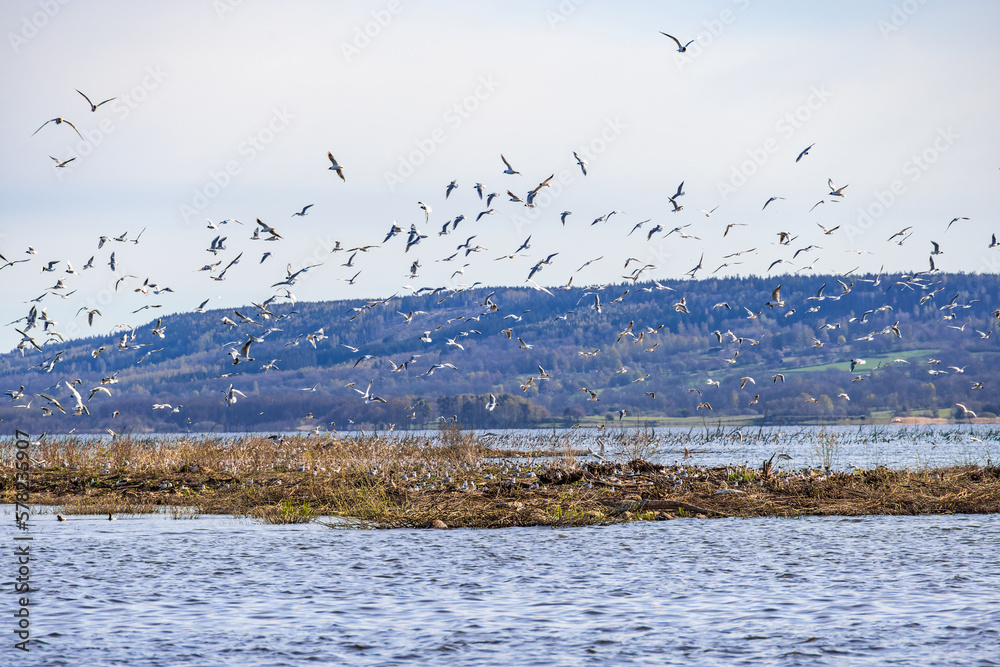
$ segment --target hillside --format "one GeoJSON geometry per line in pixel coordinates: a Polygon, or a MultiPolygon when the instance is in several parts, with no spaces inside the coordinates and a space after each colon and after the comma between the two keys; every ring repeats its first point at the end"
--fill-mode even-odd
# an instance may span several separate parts
{"type": "MultiPolygon", "coordinates": [[[[270,302],[242,309],[171,315],[130,331],[33,347],[0,356],[0,388],[25,396],[0,404],[0,419],[30,432],[307,430],[333,428],[424,428],[442,417],[485,428],[576,423],[586,418],[629,420],[684,417],[766,419],[770,423],[825,420],[856,420],[910,415],[966,417],[957,402],[981,417],[1000,413],[996,296],[1000,282],[997,275],[927,274],[920,276],[791,276],[634,283],[541,291],[529,288],[485,287],[376,301],[270,302]],[[73,415],[75,400],[66,383],[75,381],[89,414],[73,415]],[[233,403],[224,400],[231,385],[238,392],[233,403]],[[368,392],[387,401],[367,402],[363,394],[368,392]],[[246,341],[252,341],[246,357],[238,356],[246,341]],[[496,408],[487,411],[490,393],[496,397],[496,408]],[[779,302],[770,301],[780,282],[779,302]],[[59,401],[65,415],[45,397],[59,401]]],[[[39,339],[44,322],[36,322],[34,334],[39,339]]]]}

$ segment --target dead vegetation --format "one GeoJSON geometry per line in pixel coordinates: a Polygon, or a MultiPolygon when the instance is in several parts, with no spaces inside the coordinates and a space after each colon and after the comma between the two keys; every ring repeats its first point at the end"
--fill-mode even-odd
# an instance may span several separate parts
{"type": "MultiPolygon", "coordinates": [[[[636,455],[651,452],[649,436],[620,450],[619,459],[585,462],[560,439],[546,447],[495,447],[494,441],[451,427],[433,438],[412,436],[304,437],[269,438],[257,436],[164,440],[122,437],[103,441],[61,438],[32,443],[31,505],[55,505],[64,514],[141,514],[166,509],[179,518],[198,512],[248,516],[270,523],[295,523],[319,520],[336,527],[425,527],[437,521],[450,527],[569,526],[694,516],[742,517],[821,515],[989,513],[1000,511],[1000,468],[994,465],[915,470],[859,469],[849,472],[818,470],[778,470],[773,456],[759,467],[737,466],[705,468],[694,465],[661,466],[636,455]]],[[[11,503],[16,498],[13,460],[0,459],[0,501],[11,503]]]]}

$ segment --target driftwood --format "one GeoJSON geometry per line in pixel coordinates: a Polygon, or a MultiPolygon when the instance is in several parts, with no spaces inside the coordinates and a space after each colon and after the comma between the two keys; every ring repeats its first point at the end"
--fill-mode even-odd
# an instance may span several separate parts
{"type": "Polygon", "coordinates": [[[618,515],[627,512],[633,512],[647,510],[658,510],[681,509],[694,513],[706,514],[713,514],[724,517],[729,515],[717,510],[700,507],[683,502],[667,500],[638,500],[620,506],[611,511],[611,514],[618,515]]]}

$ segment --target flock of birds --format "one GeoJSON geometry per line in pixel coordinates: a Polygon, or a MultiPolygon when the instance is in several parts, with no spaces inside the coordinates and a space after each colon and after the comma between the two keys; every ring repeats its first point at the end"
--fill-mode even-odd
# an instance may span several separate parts
{"type": "MultiPolygon", "coordinates": [[[[443,304],[456,295],[482,287],[480,282],[462,283],[475,257],[488,257],[488,266],[528,257],[522,284],[551,297],[555,290],[571,290],[574,276],[596,262],[613,261],[603,255],[591,259],[575,270],[565,285],[547,287],[538,282],[539,274],[559,260],[560,251],[532,255],[532,237],[509,239],[509,246],[498,257],[482,244],[484,218],[505,214],[501,203],[533,209],[555,177],[555,171],[527,190],[522,184],[524,177],[502,153],[497,171],[510,185],[493,192],[480,182],[473,184],[470,200],[479,206],[475,212],[436,220],[431,205],[418,200],[408,227],[393,221],[383,234],[367,243],[344,248],[338,240],[324,261],[294,269],[291,264],[268,282],[268,293],[245,308],[231,309],[213,321],[237,337],[220,354],[220,402],[229,407],[248,395],[238,387],[240,374],[280,370],[281,358],[257,361],[253,354],[269,336],[294,323],[294,312],[280,313],[275,304],[296,304],[292,289],[305,275],[341,255],[346,273],[337,279],[350,286],[358,285],[366,256],[394,251],[409,265],[406,280],[418,279],[423,265],[419,256],[429,250],[433,238],[440,247],[454,234],[465,241],[451,245],[433,261],[455,266],[447,285],[415,288],[405,284],[399,288],[416,296],[433,295],[443,304]]],[[[96,251],[75,266],[69,258],[35,260],[38,253],[33,246],[12,255],[10,248],[0,248],[0,276],[7,270],[48,274],[54,282],[29,303],[25,314],[9,323],[21,337],[16,349],[32,361],[27,368],[49,377],[57,376],[64,351],[49,351],[68,340],[46,308],[54,300],[66,300],[75,293],[71,283],[83,273],[104,266],[115,276],[114,290],[119,293],[133,292],[147,301],[131,312],[135,315],[163,306],[147,299],[175,291],[148,276],[141,276],[129,250],[141,243],[145,228],[137,234],[101,235],[96,241],[96,251]]],[[[418,326],[429,314],[424,311],[398,312],[402,322],[423,332],[419,339],[426,345],[436,344],[462,351],[467,338],[496,334],[509,340],[514,354],[544,345],[520,336],[517,327],[525,312],[506,312],[493,291],[483,296],[478,312],[465,313],[433,329],[418,326]],[[439,338],[438,330],[460,322],[454,335],[439,338]],[[496,324],[494,331],[482,331],[490,321],[496,324]]],[[[204,251],[212,257],[208,262],[192,261],[193,269],[220,283],[243,261],[247,250],[229,249],[230,235],[242,228],[250,241],[261,244],[258,267],[276,255],[287,233],[285,225],[256,219],[252,224],[229,218],[206,224],[210,232],[204,251]]],[[[113,395],[119,374],[88,380],[64,378],[40,390],[8,389],[5,394],[19,407],[49,416],[57,414],[89,415],[96,406],[113,395]]],[[[691,304],[673,288],[650,276],[658,266],[631,256],[624,259],[622,282],[585,286],[578,316],[604,312],[627,299],[631,289],[663,294],[681,316],[690,313],[691,304]],[[615,299],[602,301],[603,290],[625,287],[615,299]]],[[[721,302],[711,307],[745,311],[748,320],[757,319],[764,310],[790,317],[800,308],[814,314],[827,302],[848,298],[854,288],[853,270],[841,274],[837,293],[827,293],[825,283],[803,304],[787,303],[777,278],[769,299],[752,307],[721,302]]],[[[163,317],[147,328],[122,323],[112,328],[106,343],[95,348],[90,354],[131,354],[137,366],[163,349],[155,344],[169,335],[163,317]]],[[[635,223],[626,234],[640,246],[655,239],[699,240],[713,229],[690,222],[675,225],[648,219],[635,223]]],[[[804,255],[812,262],[798,271],[813,270],[820,245],[797,241],[804,230],[780,231],[772,243],[783,255],[770,262],[765,274],[804,255]]],[[[935,257],[942,254],[941,244],[932,240],[928,268],[905,275],[887,287],[919,292],[921,305],[945,289],[935,284],[935,257]]],[[[665,325],[643,327],[629,320],[608,344],[613,346],[624,340],[643,345],[652,354],[659,344],[656,338],[665,325]]],[[[723,256],[723,263],[709,273],[703,251],[697,263],[679,276],[692,281],[742,262],[745,255],[757,254],[761,239],[758,246],[723,256]]],[[[730,331],[714,331],[717,342],[735,345],[725,367],[739,364],[739,345],[758,345],[759,340],[730,331]]],[[[376,394],[375,377],[348,383],[346,390],[355,392],[363,403],[385,403],[386,399],[376,394]]],[[[371,311],[398,303],[398,292],[390,297],[370,300],[350,311],[351,322],[371,311]]],[[[300,332],[286,344],[319,346],[327,337],[323,329],[300,332]]],[[[847,187],[828,179],[823,197],[810,208],[845,198],[847,187]]],[[[685,210],[683,181],[667,199],[666,219],[685,210]]],[[[747,405],[756,405],[762,399],[753,376],[743,375],[739,390],[748,392],[747,405]]],[[[708,377],[703,388],[688,389],[698,395],[697,410],[713,410],[707,390],[720,382],[708,377]]],[[[872,331],[856,341],[870,341],[880,336],[905,337],[897,322],[872,331]]],[[[550,379],[553,373],[538,366],[538,373],[517,381],[523,392],[550,379]]],[[[972,304],[960,302],[958,294],[942,307],[944,320],[951,321],[972,304]]],[[[329,170],[348,188],[350,171],[328,151],[329,170]]],[[[93,328],[103,316],[99,308],[82,305],[75,313],[93,328]]],[[[422,355],[414,354],[404,361],[385,360],[393,373],[408,373],[422,355]]],[[[437,362],[412,375],[420,378],[441,370],[460,371],[452,362],[437,362]]],[[[904,244],[914,235],[914,226],[906,226],[885,239],[886,243],[904,244]]],[[[587,227],[609,224],[621,211],[615,209],[586,222],[587,227]]],[[[573,151],[571,165],[587,178],[589,165],[585,157],[573,151]]],[[[58,116],[43,123],[34,134],[51,125],[64,125],[79,134],[75,124],[58,116]]],[[[360,356],[353,366],[373,360],[361,344],[344,346],[360,356]]],[[[726,222],[719,238],[736,235],[744,223],[726,222]]],[[[443,198],[448,201],[461,187],[456,179],[443,186],[443,198]]],[[[828,238],[841,228],[818,224],[812,232],[828,238]]],[[[304,218],[312,213],[312,203],[291,212],[290,219],[304,218]]],[[[580,387],[590,401],[600,401],[600,387],[580,387]]],[[[929,373],[965,372],[957,366],[939,371],[938,360],[931,360],[929,373]]],[[[651,378],[649,373],[636,377],[633,382],[669,383],[671,378],[651,378]]],[[[151,409],[180,412],[184,406],[156,402],[151,409]]],[[[761,212],[776,206],[786,197],[772,196],[762,203],[761,212]]],[[[496,394],[490,392],[484,407],[492,412],[499,404],[496,394]]],[[[558,213],[559,225],[572,225],[571,210],[558,213]]],[[[867,362],[857,356],[849,361],[851,375],[867,362]]],[[[78,90],[94,113],[115,97],[96,104],[78,90]]],[[[796,164],[810,156],[815,143],[797,153],[796,164]]],[[[717,206],[696,211],[710,219],[721,208],[717,206]]],[[[968,217],[955,217],[943,227],[942,234],[968,217]]],[[[682,52],[690,46],[663,32],[682,52]]],[[[204,313],[211,299],[207,298],[191,310],[204,313]]],[[[583,358],[600,354],[600,348],[579,351],[583,358]]],[[[58,169],[73,161],[50,156],[58,169]]],[[[866,312],[857,320],[862,321],[888,307],[866,312]]],[[[961,402],[957,405],[968,417],[976,415],[961,402]]],[[[971,380],[971,390],[983,389],[983,382],[971,380]]],[[[785,382],[779,372],[770,378],[772,383],[785,382]]],[[[881,271],[871,283],[874,288],[882,283],[881,271]]],[[[992,331],[975,331],[983,339],[991,337],[992,331]]],[[[653,387],[645,395],[655,400],[657,390],[653,387]]],[[[964,333],[966,325],[948,324],[964,333]]],[[[840,328],[840,323],[827,323],[824,328],[840,328]]],[[[993,312],[994,324],[1000,317],[1000,309],[993,312]]],[[[555,318],[566,322],[572,312],[555,318]]],[[[998,246],[995,234],[989,248],[998,246]]],[[[845,391],[838,398],[851,400],[845,391]]],[[[388,265],[388,260],[380,260],[380,268],[388,265]]]]}

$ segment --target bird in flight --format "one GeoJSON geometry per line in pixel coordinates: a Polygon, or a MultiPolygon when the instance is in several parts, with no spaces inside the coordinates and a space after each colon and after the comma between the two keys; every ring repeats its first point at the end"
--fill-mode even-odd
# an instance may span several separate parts
{"type": "Polygon", "coordinates": [[[307,213],[308,209],[312,207],[314,205],[312,204],[303,207],[301,211],[294,213],[293,213],[291,217],[303,217],[308,214],[307,213]]]}
{"type": "Polygon", "coordinates": [[[334,170],[338,175],[342,181],[346,181],[343,173],[342,166],[338,164],[337,160],[334,157],[331,152],[328,152],[328,158],[331,163],[330,170],[334,170]]]}
{"type": "Polygon", "coordinates": [[[805,156],[809,153],[810,149],[816,144],[814,142],[801,151],[798,155],[795,161],[798,162],[805,156]]]}
{"type": "Polygon", "coordinates": [[[586,168],[588,163],[583,159],[574,151],[573,155],[581,169],[584,176],[588,175],[587,174],[587,170],[586,168]]]}
{"type": "Polygon", "coordinates": [[[82,140],[83,138],[78,129],[70,122],[60,117],[56,117],[58,118],[51,119],[47,121],[35,131],[32,135],[33,136],[39,132],[45,126],[50,123],[60,124],[64,123],[70,126],[78,135],[82,140]]]}
{"type": "Polygon", "coordinates": [[[912,226],[908,226],[897,232],[888,238],[887,241],[892,241],[895,237],[905,236],[906,232],[912,228],[912,226]]]}
{"type": "Polygon", "coordinates": [[[510,164],[501,153],[501,158],[504,163],[506,167],[503,173],[512,175],[516,174],[520,175],[519,171],[514,170],[510,164]]]}
{"type": "Polygon", "coordinates": [[[86,95],[77,89],[76,91],[87,101],[91,108],[91,112],[96,112],[97,108],[117,98],[113,97],[105,100],[95,105],[86,95]]]}
{"type": "Polygon", "coordinates": [[[963,412],[963,416],[971,416],[972,418],[976,418],[976,413],[969,409],[964,405],[960,403],[956,403],[955,405],[961,408],[963,412]]]}
{"type": "Polygon", "coordinates": [[[831,196],[835,196],[842,197],[844,196],[842,192],[848,186],[846,185],[839,188],[836,188],[833,183],[832,179],[828,179],[828,185],[831,190],[829,194],[831,196]]]}
{"type": "Polygon", "coordinates": [[[672,40],[677,44],[679,53],[684,53],[690,45],[695,40],[689,40],[686,44],[682,44],[677,38],[664,32],[660,31],[660,35],[661,34],[667,37],[672,40]]]}

